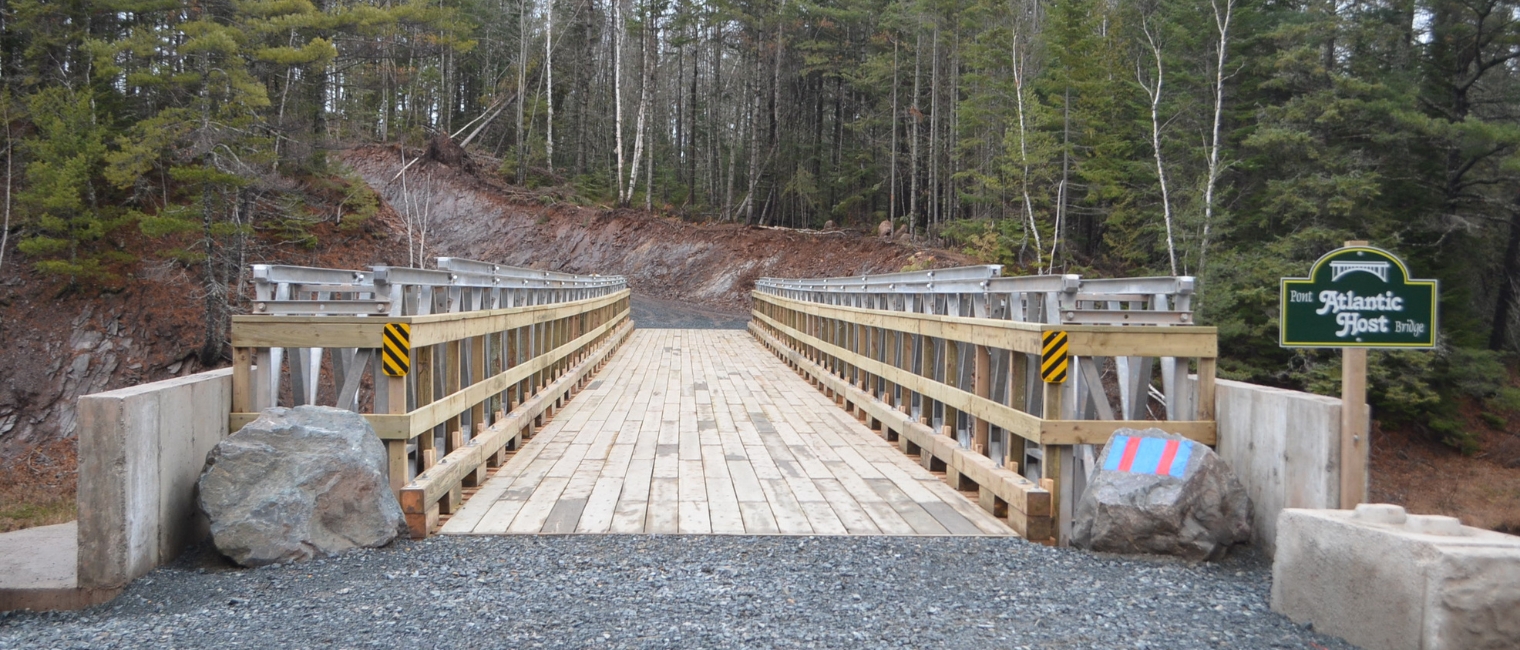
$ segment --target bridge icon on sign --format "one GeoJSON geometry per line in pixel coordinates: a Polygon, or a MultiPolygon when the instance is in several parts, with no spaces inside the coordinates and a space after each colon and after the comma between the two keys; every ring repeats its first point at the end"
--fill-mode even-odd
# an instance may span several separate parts
{"type": "Polygon", "coordinates": [[[1389,273],[1390,263],[1385,261],[1371,261],[1367,262],[1347,261],[1331,261],[1329,264],[1332,271],[1332,282],[1337,281],[1345,275],[1356,272],[1366,272],[1377,276],[1385,282],[1389,282],[1389,273]]]}

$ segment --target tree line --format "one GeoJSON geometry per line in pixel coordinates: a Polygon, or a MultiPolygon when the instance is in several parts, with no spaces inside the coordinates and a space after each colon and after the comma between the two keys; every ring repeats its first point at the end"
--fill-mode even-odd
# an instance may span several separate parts
{"type": "MultiPolygon", "coordinates": [[[[363,219],[376,201],[330,154],[335,148],[369,142],[421,143],[441,134],[491,160],[516,184],[562,186],[583,202],[656,208],[696,218],[804,228],[891,222],[914,237],[958,246],[1019,271],[1199,275],[1203,316],[1220,327],[1226,375],[1308,386],[1335,369],[1328,359],[1275,348],[1277,277],[1304,273],[1309,262],[1345,239],[1366,239],[1406,256],[1418,274],[1441,278],[1447,353],[1430,358],[1387,355],[1390,376],[1436,377],[1407,389],[1428,397],[1444,372],[1483,350],[1513,350],[1517,342],[1515,277],[1520,270],[1520,0],[668,0],[0,0],[0,115],[6,126],[5,241],[38,269],[84,283],[133,258],[120,233],[139,233],[163,245],[156,253],[203,274],[209,314],[239,280],[250,236],[262,231],[300,241],[315,223],[363,219]]],[[[227,310],[207,321],[207,356],[227,310]]]]}

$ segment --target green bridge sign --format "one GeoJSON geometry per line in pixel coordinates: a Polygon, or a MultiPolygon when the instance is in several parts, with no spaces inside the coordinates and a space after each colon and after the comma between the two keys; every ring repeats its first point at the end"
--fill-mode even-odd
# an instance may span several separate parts
{"type": "Polygon", "coordinates": [[[1431,348],[1435,346],[1437,326],[1437,281],[1411,279],[1404,263],[1389,252],[1371,246],[1349,246],[1327,253],[1313,265],[1308,278],[1284,278],[1281,282],[1281,302],[1280,343],[1283,347],[1336,348],[1431,348]]]}

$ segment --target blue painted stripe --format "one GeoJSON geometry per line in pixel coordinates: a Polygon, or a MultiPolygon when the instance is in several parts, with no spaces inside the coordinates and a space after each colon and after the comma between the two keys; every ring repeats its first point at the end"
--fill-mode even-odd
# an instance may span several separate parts
{"type": "Polygon", "coordinates": [[[1117,471],[1123,456],[1124,450],[1128,443],[1129,436],[1114,436],[1107,447],[1103,467],[1104,471],[1117,471]]]}
{"type": "Polygon", "coordinates": [[[1180,478],[1184,476],[1190,458],[1193,442],[1184,440],[1179,442],[1178,448],[1170,468],[1169,475],[1180,478]]]}
{"type": "Polygon", "coordinates": [[[1131,472],[1138,474],[1155,474],[1159,463],[1160,458],[1164,451],[1166,440],[1159,438],[1142,438],[1131,467],[1131,472]]]}

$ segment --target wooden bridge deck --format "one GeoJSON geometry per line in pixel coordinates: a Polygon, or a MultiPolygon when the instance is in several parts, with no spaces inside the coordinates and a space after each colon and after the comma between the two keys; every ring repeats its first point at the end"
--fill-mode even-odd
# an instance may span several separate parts
{"type": "Polygon", "coordinates": [[[442,527],[443,534],[515,534],[578,533],[1012,535],[1013,531],[844,412],[763,349],[747,332],[732,330],[638,330],[600,375],[482,486],[442,527]]]}

